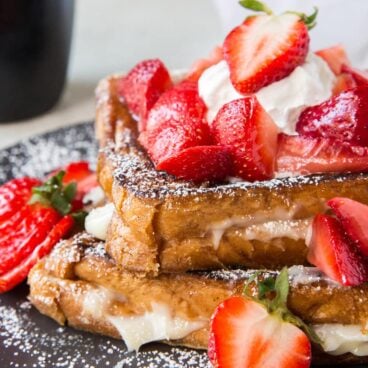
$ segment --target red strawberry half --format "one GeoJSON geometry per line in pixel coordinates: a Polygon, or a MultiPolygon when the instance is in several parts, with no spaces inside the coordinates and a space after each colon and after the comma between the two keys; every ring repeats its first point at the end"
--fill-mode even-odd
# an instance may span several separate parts
{"type": "Polygon", "coordinates": [[[182,150],[176,154],[158,162],[156,168],[167,172],[179,178],[196,182],[222,180],[231,174],[232,163],[229,151],[227,147],[219,146],[197,146],[182,150]]]}
{"type": "Polygon", "coordinates": [[[119,92],[124,98],[130,110],[139,120],[139,130],[145,130],[145,120],[149,111],[153,106],[161,94],[172,86],[172,82],[168,71],[163,63],[158,59],[153,59],[151,60],[145,60],[136,65],[121,81],[119,87],[119,92]]]}
{"type": "Polygon", "coordinates": [[[345,231],[354,243],[359,248],[363,255],[368,256],[368,206],[359,202],[346,198],[336,197],[327,202],[328,206],[332,208],[340,221],[345,231]]]}
{"type": "Polygon", "coordinates": [[[267,367],[278,368],[305,368],[310,367],[311,359],[311,344],[305,333],[294,324],[305,327],[302,321],[290,313],[287,309],[285,297],[281,296],[281,288],[287,298],[288,288],[287,271],[283,270],[276,282],[268,279],[268,285],[274,282],[273,291],[277,296],[273,300],[257,299],[253,297],[234,296],[221,303],[216,309],[212,317],[210,325],[210,334],[208,354],[213,366],[221,368],[263,368],[267,367]],[[280,289],[280,277],[282,273],[283,285],[280,289]],[[288,318],[286,323],[286,315],[288,318]]]}
{"type": "Polygon", "coordinates": [[[278,129],[271,117],[267,114],[254,95],[243,99],[232,101],[224,105],[218,113],[213,123],[213,132],[214,138],[217,144],[228,146],[231,151],[234,163],[234,175],[250,181],[270,179],[274,174],[275,160],[277,149],[277,141],[278,129]]]}
{"type": "Polygon", "coordinates": [[[304,175],[315,173],[322,173],[361,172],[368,171],[368,147],[355,146],[326,138],[314,138],[298,136],[290,136],[283,134],[279,134],[279,146],[277,156],[277,172],[295,175],[299,174],[304,175]]]}
{"type": "Polygon", "coordinates": [[[190,82],[186,82],[178,85],[161,96],[150,113],[148,118],[146,131],[140,135],[139,139],[141,143],[147,150],[153,162],[157,164],[179,153],[184,149],[196,146],[203,146],[211,144],[211,138],[208,124],[205,119],[206,107],[198,94],[196,83],[190,82]]]}
{"type": "Polygon", "coordinates": [[[233,85],[241,94],[255,93],[261,88],[286,77],[298,66],[302,64],[305,60],[309,49],[309,36],[307,26],[298,15],[287,13],[278,16],[270,15],[254,16],[247,18],[245,22],[241,25],[232,30],[223,43],[224,57],[228,64],[230,69],[230,77],[233,85]]]}
{"type": "Polygon", "coordinates": [[[296,126],[297,132],[301,135],[311,137],[321,137],[337,139],[344,142],[349,142],[354,145],[368,146],[368,85],[359,87],[343,92],[338,95],[319,105],[311,107],[305,109],[300,116],[296,126]]]}
{"type": "Polygon", "coordinates": [[[180,124],[184,124],[189,121],[192,120],[204,122],[207,109],[203,101],[199,96],[198,92],[197,83],[195,82],[186,81],[179,84],[163,94],[159,99],[148,115],[146,128],[148,131],[152,131],[156,129],[160,126],[162,126],[171,121],[175,121],[180,124]]]}
{"type": "Polygon", "coordinates": [[[43,183],[37,180],[29,178],[16,179],[9,182],[0,187],[0,212],[2,216],[0,220],[0,293],[6,292],[24,280],[30,270],[39,258],[49,253],[54,245],[71,230],[77,220],[83,218],[83,212],[71,213],[76,210],[75,201],[79,194],[77,181],[82,182],[90,178],[92,174],[86,162],[78,162],[66,166],[67,174],[62,171],[56,173],[43,183]]]}
{"type": "Polygon", "coordinates": [[[310,263],[316,266],[328,276],[332,279],[341,284],[347,286],[356,286],[368,281],[368,270],[364,260],[356,246],[350,239],[345,232],[342,226],[338,220],[328,215],[319,214],[314,217],[312,227],[312,231],[307,258],[310,263]]]}

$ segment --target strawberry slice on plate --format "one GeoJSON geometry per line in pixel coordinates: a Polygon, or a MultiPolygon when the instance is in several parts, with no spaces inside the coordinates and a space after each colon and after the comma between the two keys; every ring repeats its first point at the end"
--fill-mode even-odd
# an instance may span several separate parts
{"type": "Polygon", "coordinates": [[[255,96],[245,97],[245,98],[232,101],[224,105],[218,113],[212,125],[214,139],[217,144],[227,146],[230,148],[234,163],[234,170],[233,175],[250,181],[271,179],[274,175],[275,161],[277,150],[278,129],[272,119],[266,112],[260,104],[255,96]]]}
{"type": "Polygon", "coordinates": [[[342,45],[336,45],[331,47],[319,50],[314,53],[324,59],[331,69],[336,76],[340,75],[342,71],[343,65],[350,65],[349,59],[345,49],[342,45]]]}
{"type": "Polygon", "coordinates": [[[151,59],[149,60],[145,60],[139,63],[125,76],[121,79],[119,87],[119,92],[124,98],[130,110],[139,121],[139,130],[145,130],[145,121],[148,113],[162,93],[172,87],[172,83],[171,78],[167,69],[160,59],[151,59]]]}
{"type": "Polygon", "coordinates": [[[313,220],[310,239],[308,242],[309,249],[307,258],[310,263],[316,266],[328,276],[337,282],[345,286],[356,286],[368,281],[368,267],[357,247],[347,235],[340,222],[336,219],[328,215],[318,214],[313,220]]]}
{"type": "Polygon", "coordinates": [[[349,142],[353,145],[357,145],[368,146],[368,83],[367,85],[345,91],[318,105],[306,108],[301,114],[296,125],[296,131],[301,135],[309,137],[320,137],[336,139],[345,142],[349,142]]]}
{"type": "Polygon", "coordinates": [[[68,215],[62,218],[50,231],[45,239],[35,247],[29,255],[21,260],[15,267],[0,275],[0,294],[9,291],[26,279],[28,274],[31,269],[38,261],[40,259],[50,253],[53,247],[72,230],[75,223],[74,219],[68,215]]]}
{"type": "Polygon", "coordinates": [[[310,41],[307,26],[297,14],[286,13],[278,16],[274,15],[260,15],[247,18],[244,23],[232,30],[223,43],[224,57],[229,66],[230,72],[230,78],[234,87],[239,93],[244,94],[254,93],[263,87],[282,79],[288,76],[294,69],[305,61],[309,48],[310,41]]]}
{"type": "Polygon", "coordinates": [[[158,162],[156,168],[167,172],[179,178],[196,182],[222,180],[231,175],[232,163],[229,151],[227,147],[219,146],[197,146],[185,149],[176,154],[158,162]]]}
{"type": "Polygon", "coordinates": [[[85,164],[77,163],[68,166],[69,174],[65,180],[65,172],[61,171],[50,177],[44,182],[29,178],[15,179],[0,187],[0,212],[3,216],[0,226],[0,293],[6,292],[24,280],[29,271],[39,258],[47,254],[62,237],[66,236],[76,223],[84,218],[84,212],[75,212],[75,199],[78,194],[76,180],[85,180],[92,175],[85,164]]]}
{"type": "MultiPolygon", "coordinates": [[[[210,323],[210,335],[208,351],[209,358],[214,366],[220,368],[264,368],[268,367],[277,368],[306,368],[311,366],[311,344],[306,334],[299,327],[305,329],[315,341],[319,341],[311,329],[303,323],[300,319],[289,312],[286,305],[288,290],[288,274],[285,268],[275,280],[267,278],[267,288],[276,295],[272,300],[267,297],[255,297],[247,295],[243,296],[234,296],[224,301],[216,308],[210,323]],[[270,289],[269,284],[274,284],[270,289]]],[[[265,283],[258,281],[259,290],[265,283]]]]}
{"type": "Polygon", "coordinates": [[[298,136],[290,136],[283,134],[279,134],[279,144],[277,156],[277,171],[282,174],[305,175],[317,173],[363,172],[368,171],[368,147],[355,146],[345,143],[326,138],[314,138],[298,136]]]}
{"type": "Polygon", "coordinates": [[[327,201],[327,204],[334,212],[340,221],[345,231],[364,256],[368,257],[368,206],[366,205],[348,198],[336,197],[327,201]]]}
{"type": "Polygon", "coordinates": [[[29,199],[31,195],[33,187],[41,184],[40,180],[33,178],[25,177],[23,178],[13,179],[0,187],[0,223],[3,221],[8,219],[19,211],[25,204],[29,199]]]}

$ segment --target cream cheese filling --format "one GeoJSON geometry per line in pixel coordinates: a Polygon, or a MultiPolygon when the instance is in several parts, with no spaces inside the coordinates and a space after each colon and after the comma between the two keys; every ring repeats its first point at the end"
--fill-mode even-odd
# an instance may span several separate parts
{"type": "Polygon", "coordinates": [[[139,315],[113,315],[108,313],[109,308],[114,301],[123,303],[127,300],[123,295],[115,293],[103,287],[98,287],[89,291],[84,295],[83,306],[83,318],[90,317],[97,319],[104,319],[115,327],[124,341],[129,351],[133,350],[138,351],[141,346],[152,341],[169,340],[173,340],[180,339],[201,328],[207,324],[205,319],[188,320],[174,315],[167,304],[158,302],[152,302],[151,306],[151,310],[139,315]]]}
{"type": "Polygon", "coordinates": [[[319,324],[312,327],[323,342],[323,350],[330,355],[341,355],[346,353],[350,353],[356,356],[368,356],[368,333],[363,333],[360,325],[327,324],[319,324]]]}
{"type": "Polygon", "coordinates": [[[295,240],[304,239],[306,238],[309,226],[311,223],[311,218],[297,220],[293,218],[298,208],[293,208],[289,210],[285,210],[280,208],[268,213],[256,213],[250,216],[240,217],[234,217],[210,224],[207,228],[207,233],[211,236],[214,249],[218,250],[223,236],[226,231],[233,227],[237,227],[238,233],[247,240],[256,240],[266,242],[276,238],[287,237],[295,240]]]}

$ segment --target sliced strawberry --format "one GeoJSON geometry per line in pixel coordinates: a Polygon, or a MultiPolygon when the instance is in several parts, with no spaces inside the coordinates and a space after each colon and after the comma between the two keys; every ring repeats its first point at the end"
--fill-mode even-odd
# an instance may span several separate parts
{"type": "Polygon", "coordinates": [[[296,129],[299,134],[310,137],[322,137],[336,139],[356,145],[368,146],[368,83],[367,86],[362,86],[343,92],[336,96],[318,105],[307,108],[301,114],[297,123],[296,129]]]}
{"type": "Polygon", "coordinates": [[[278,16],[270,15],[263,15],[248,17],[243,24],[232,30],[223,43],[224,57],[228,64],[230,69],[230,78],[236,90],[242,94],[254,93],[263,87],[286,77],[298,66],[304,63],[309,49],[309,36],[307,27],[298,15],[287,13],[278,16]]]}
{"type": "Polygon", "coordinates": [[[5,220],[7,220],[13,215],[19,211],[27,202],[31,196],[32,190],[33,187],[41,184],[41,182],[37,179],[25,177],[24,178],[14,179],[1,186],[0,187],[0,223],[5,220]]]}
{"type": "Polygon", "coordinates": [[[216,64],[222,60],[223,58],[223,54],[222,47],[220,46],[216,46],[218,47],[215,47],[207,58],[200,59],[195,62],[190,69],[185,79],[185,80],[197,82],[204,71],[208,68],[216,64]]]}
{"type": "Polygon", "coordinates": [[[151,111],[148,118],[146,131],[140,135],[140,143],[145,146],[152,160],[156,164],[178,153],[187,148],[198,146],[208,145],[212,143],[208,124],[205,119],[206,107],[198,94],[196,83],[186,82],[179,85],[162,95],[151,111]]]}
{"type": "Polygon", "coordinates": [[[201,146],[211,144],[209,126],[202,121],[194,120],[188,120],[190,121],[180,123],[173,121],[166,122],[164,126],[160,126],[155,130],[148,132],[147,130],[148,152],[150,157],[155,164],[157,164],[173,156],[190,147],[201,146]]]}
{"type": "Polygon", "coordinates": [[[312,231],[307,258],[310,263],[316,266],[328,276],[332,279],[341,284],[347,286],[356,286],[368,281],[368,268],[357,248],[346,234],[340,222],[336,219],[330,216],[322,214],[317,214],[314,219],[312,226],[312,231]]]}
{"type": "Polygon", "coordinates": [[[235,100],[228,103],[223,106],[218,113],[213,123],[213,133],[215,141],[221,145],[225,145],[230,147],[234,163],[234,175],[250,181],[270,179],[274,176],[275,160],[277,149],[277,141],[278,129],[270,116],[265,111],[260,104],[255,96],[250,96],[243,99],[235,100]]]}
{"type": "Polygon", "coordinates": [[[201,121],[201,122],[205,121],[205,116],[207,109],[202,99],[199,97],[197,83],[195,82],[186,81],[177,85],[173,88],[161,95],[157,102],[151,110],[148,116],[147,121],[146,130],[151,131],[156,130],[159,126],[163,126],[168,122],[176,121],[180,124],[184,124],[190,120],[201,121]]]}
{"type": "Polygon", "coordinates": [[[87,161],[77,161],[69,164],[64,168],[65,174],[63,178],[63,184],[69,184],[75,182],[77,186],[77,192],[72,203],[74,212],[83,208],[83,197],[94,188],[98,186],[97,176],[95,172],[91,170],[87,161]]]}
{"type": "Polygon", "coordinates": [[[288,286],[288,270],[284,268],[276,279],[270,278],[263,280],[257,280],[256,287],[258,286],[258,297],[252,291],[249,295],[245,286],[245,297],[239,296],[233,296],[221,303],[216,309],[211,319],[208,354],[213,366],[221,368],[263,368],[267,367],[278,368],[306,368],[311,366],[311,344],[305,333],[296,326],[304,329],[313,341],[321,343],[313,331],[301,320],[290,312],[287,307],[288,286]],[[261,289],[271,291],[266,295],[261,289]]]}
{"type": "Polygon", "coordinates": [[[343,228],[350,238],[359,248],[363,255],[368,256],[368,228],[367,224],[368,214],[368,206],[359,202],[349,199],[350,198],[335,197],[327,202],[328,206],[333,209],[334,212],[342,224],[343,228]]]}
{"type": "MultiPolygon", "coordinates": [[[[0,223],[0,293],[8,290],[23,280],[29,270],[35,263],[38,257],[48,252],[64,233],[70,229],[74,223],[74,219],[83,219],[83,213],[73,213],[73,219],[70,214],[73,210],[73,202],[77,194],[76,184],[63,185],[64,172],[60,171],[43,183],[26,178],[14,180],[0,187],[0,196],[2,200],[0,204],[0,213],[10,215],[0,223]]],[[[86,180],[86,175],[91,176],[89,172],[81,176],[81,168],[88,169],[86,165],[80,164],[68,166],[69,173],[74,172],[79,174],[67,179],[66,181],[82,177],[86,180]]]]}
{"type": "Polygon", "coordinates": [[[368,147],[355,146],[325,138],[314,138],[298,136],[290,136],[283,134],[279,134],[279,146],[277,156],[277,172],[295,175],[299,174],[306,175],[316,173],[332,173],[355,172],[363,172],[368,171],[368,147]]]}
{"type": "Polygon", "coordinates": [[[357,87],[355,80],[351,74],[347,73],[342,73],[336,77],[336,80],[333,88],[332,95],[333,96],[339,95],[341,93],[347,90],[357,87]]]}
{"type": "Polygon", "coordinates": [[[172,86],[171,78],[168,71],[163,63],[158,59],[153,59],[151,60],[145,60],[136,65],[120,82],[119,92],[124,98],[130,110],[139,120],[139,130],[142,131],[145,129],[145,120],[149,112],[161,94],[172,86]]]}
{"type": "Polygon", "coordinates": [[[27,215],[6,240],[1,242],[0,247],[1,252],[0,275],[1,275],[14,267],[23,259],[28,256],[39,243],[44,240],[47,235],[59,220],[61,216],[52,208],[46,208],[42,207],[38,208],[32,208],[30,207],[27,215]]]}
{"type": "Polygon", "coordinates": [[[30,270],[37,262],[40,259],[49,253],[57,242],[68,234],[74,225],[74,219],[70,216],[65,216],[55,225],[44,240],[36,246],[28,256],[20,261],[15,267],[0,276],[0,294],[10,290],[25,280],[30,270]]]}
{"type": "Polygon", "coordinates": [[[334,73],[337,77],[341,73],[343,65],[350,65],[350,62],[347,54],[345,48],[341,45],[337,45],[332,47],[320,50],[315,52],[317,55],[324,59],[334,73]]]}
{"type": "Polygon", "coordinates": [[[222,146],[197,146],[182,150],[175,155],[171,156],[164,160],[159,161],[156,167],[159,170],[167,171],[169,173],[179,178],[196,182],[222,180],[231,174],[232,164],[229,152],[227,148],[222,146]]]}
{"type": "Polygon", "coordinates": [[[349,65],[343,65],[342,68],[342,72],[349,74],[352,76],[355,82],[358,86],[367,86],[368,84],[368,72],[366,71],[360,70],[356,68],[354,68],[349,65]]]}
{"type": "MultiPolygon", "coordinates": [[[[63,184],[67,184],[74,181],[78,182],[86,178],[92,174],[93,173],[90,169],[89,167],[89,163],[86,161],[76,161],[78,162],[73,162],[64,167],[65,174],[63,178],[63,184]]],[[[61,170],[57,170],[56,172],[60,171],[61,170]]]]}

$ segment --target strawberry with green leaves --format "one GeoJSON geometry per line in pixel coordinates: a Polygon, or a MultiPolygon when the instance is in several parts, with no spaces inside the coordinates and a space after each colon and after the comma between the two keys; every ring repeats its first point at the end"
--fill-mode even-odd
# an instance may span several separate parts
{"type": "MultiPolygon", "coordinates": [[[[83,211],[77,211],[80,206],[75,202],[80,190],[78,184],[73,178],[81,179],[81,175],[76,175],[78,163],[67,166],[67,172],[61,171],[50,177],[43,183],[37,179],[27,178],[14,179],[0,187],[0,293],[6,292],[20,283],[26,278],[29,271],[38,260],[50,252],[54,245],[71,231],[75,224],[83,222],[85,214],[83,211]]],[[[83,180],[87,176],[82,174],[83,180]]]]}
{"type": "Polygon", "coordinates": [[[260,282],[256,277],[245,285],[244,296],[234,296],[221,303],[216,309],[212,317],[210,327],[210,336],[208,354],[213,366],[219,368],[306,368],[311,366],[311,344],[309,338],[316,343],[321,343],[315,332],[298,317],[292,314],[287,307],[287,299],[289,288],[287,268],[284,268],[276,278],[269,277],[260,282]],[[251,290],[256,288],[256,297],[251,290]]]}
{"type": "Polygon", "coordinates": [[[232,30],[226,38],[223,45],[224,57],[230,69],[230,79],[236,90],[242,94],[256,93],[261,88],[286,77],[298,66],[304,63],[309,50],[310,40],[308,30],[314,27],[317,14],[317,10],[310,16],[295,12],[287,12],[277,16],[264,4],[257,0],[243,0],[239,3],[248,9],[265,13],[265,14],[248,17],[242,24],[232,30]]]}

